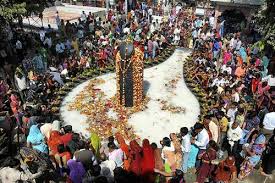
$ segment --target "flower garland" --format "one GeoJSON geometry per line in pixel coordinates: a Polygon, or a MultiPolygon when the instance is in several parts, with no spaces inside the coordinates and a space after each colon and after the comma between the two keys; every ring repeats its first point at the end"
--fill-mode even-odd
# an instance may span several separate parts
{"type": "Polygon", "coordinates": [[[105,83],[104,79],[92,79],[89,83],[84,89],[84,90],[77,95],[75,101],[69,105],[69,110],[75,110],[80,111],[80,113],[88,117],[87,122],[89,125],[89,130],[96,133],[103,139],[113,135],[114,131],[119,131],[123,137],[129,140],[137,138],[132,127],[128,124],[128,120],[130,115],[141,110],[145,109],[148,102],[149,98],[144,99],[141,105],[131,108],[127,108],[120,105],[118,100],[116,96],[106,100],[104,92],[95,86],[105,83]],[[110,113],[115,114],[110,116],[110,113]]]}

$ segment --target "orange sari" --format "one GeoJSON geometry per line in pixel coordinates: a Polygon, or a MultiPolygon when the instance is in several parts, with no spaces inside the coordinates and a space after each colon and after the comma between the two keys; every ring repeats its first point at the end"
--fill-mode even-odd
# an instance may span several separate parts
{"type": "Polygon", "coordinates": [[[115,136],[115,137],[119,144],[121,149],[124,153],[125,156],[124,161],[124,168],[125,170],[129,170],[130,168],[129,150],[129,146],[126,144],[124,139],[120,133],[116,133],[115,136]]]}

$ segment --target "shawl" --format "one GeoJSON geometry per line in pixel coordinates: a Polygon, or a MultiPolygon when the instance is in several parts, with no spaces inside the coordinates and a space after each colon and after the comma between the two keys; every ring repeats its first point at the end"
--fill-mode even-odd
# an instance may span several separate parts
{"type": "Polygon", "coordinates": [[[68,160],[67,164],[70,170],[70,175],[69,173],[70,179],[71,179],[73,183],[81,183],[84,176],[86,172],[85,171],[84,167],[81,162],[76,161],[76,160],[71,159],[69,160],[68,160]]]}
{"type": "Polygon", "coordinates": [[[52,124],[52,130],[55,131],[60,131],[60,121],[56,120],[54,120],[52,124]]]}
{"type": "Polygon", "coordinates": [[[98,158],[100,153],[101,142],[100,137],[95,133],[91,132],[91,136],[90,139],[91,143],[90,144],[93,148],[95,152],[95,154],[98,158]]]}
{"type": "Polygon", "coordinates": [[[52,130],[52,124],[50,123],[46,123],[40,127],[40,130],[43,135],[48,139],[50,138],[50,134],[52,130]]]}

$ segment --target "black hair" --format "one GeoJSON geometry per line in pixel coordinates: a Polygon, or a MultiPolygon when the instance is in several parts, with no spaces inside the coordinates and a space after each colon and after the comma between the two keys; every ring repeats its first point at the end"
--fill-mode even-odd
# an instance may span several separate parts
{"type": "Polygon", "coordinates": [[[96,177],[93,182],[96,183],[108,183],[108,179],[104,176],[98,176],[100,177],[96,177]]]}
{"type": "Polygon", "coordinates": [[[259,131],[258,130],[254,130],[249,136],[248,141],[247,139],[247,143],[250,143],[252,141],[252,137],[256,134],[259,134],[259,131]]]}
{"type": "Polygon", "coordinates": [[[100,165],[96,165],[92,167],[92,175],[95,176],[95,177],[100,175],[101,169],[100,165]]]}
{"type": "Polygon", "coordinates": [[[108,136],[108,142],[114,142],[115,138],[114,140],[114,136],[110,136],[109,138],[108,136]]]}
{"type": "Polygon", "coordinates": [[[62,153],[66,151],[66,149],[64,145],[65,144],[59,144],[57,147],[58,153],[62,153]]]}
{"type": "Polygon", "coordinates": [[[162,141],[164,146],[170,147],[171,145],[171,141],[168,137],[164,137],[162,141]]]}
{"type": "Polygon", "coordinates": [[[211,120],[212,116],[213,115],[208,114],[204,116],[204,120],[205,119],[211,120]]]}
{"type": "Polygon", "coordinates": [[[115,144],[113,143],[115,142],[109,142],[107,146],[109,147],[107,148],[116,149],[117,148],[115,144]]]}
{"type": "Polygon", "coordinates": [[[194,126],[195,131],[197,129],[203,129],[204,127],[204,125],[200,123],[197,122],[194,126]]]}
{"type": "Polygon", "coordinates": [[[210,147],[217,151],[218,149],[217,143],[213,140],[210,140],[209,143],[209,149],[210,147]]]}
{"type": "Polygon", "coordinates": [[[180,129],[180,133],[183,135],[186,135],[188,132],[188,128],[187,127],[183,127],[180,129]]]}
{"type": "Polygon", "coordinates": [[[71,125],[67,125],[63,127],[65,133],[71,133],[72,131],[72,126],[71,125]]]}
{"type": "Polygon", "coordinates": [[[79,134],[77,133],[73,133],[72,136],[72,140],[75,141],[79,141],[79,134]]]}
{"type": "Polygon", "coordinates": [[[151,146],[153,149],[157,149],[157,144],[153,142],[152,144],[151,142],[151,146]]]}

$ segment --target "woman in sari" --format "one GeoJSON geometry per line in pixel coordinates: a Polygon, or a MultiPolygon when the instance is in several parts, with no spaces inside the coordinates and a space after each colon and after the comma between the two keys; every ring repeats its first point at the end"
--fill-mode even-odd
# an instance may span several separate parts
{"type": "Polygon", "coordinates": [[[142,156],[141,158],[142,149],[139,145],[135,140],[132,140],[130,143],[130,155],[129,153],[131,161],[130,166],[130,171],[136,174],[136,175],[140,175],[141,173],[141,162],[142,156]]]}
{"type": "Polygon", "coordinates": [[[243,47],[241,47],[239,51],[241,57],[243,62],[246,62],[247,58],[247,54],[245,48],[243,47]]]}
{"type": "Polygon", "coordinates": [[[216,159],[217,155],[217,150],[218,150],[216,142],[212,140],[209,141],[209,146],[206,150],[206,151],[200,154],[198,158],[201,159],[202,163],[198,170],[198,173],[196,182],[199,183],[204,183],[206,178],[211,176],[211,174],[214,169],[215,165],[213,165],[212,161],[216,159]]]}
{"type": "Polygon", "coordinates": [[[70,178],[73,183],[81,183],[84,176],[86,172],[85,171],[84,167],[81,162],[71,159],[67,162],[67,165],[70,170],[70,175],[69,173],[70,178]]]}
{"type": "Polygon", "coordinates": [[[91,131],[90,144],[94,150],[95,155],[97,156],[95,157],[100,157],[100,154],[101,142],[100,138],[96,133],[92,132],[91,131]]]}
{"type": "Polygon", "coordinates": [[[154,156],[154,151],[150,144],[148,139],[144,139],[142,145],[142,173],[151,172],[153,172],[154,167],[155,163],[154,156]]]}
{"type": "Polygon", "coordinates": [[[148,139],[144,139],[143,142],[142,147],[142,151],[141,168],[141,173],[145,180],[143,181],[146,182],[154,182],[154,180],[152,176],[154,171],[155,163],[154,155],[154,151],[150,144],[148,139]]]}
{"type": "MultiPolygon", "coordinates": [[[[63,168],[67,168],[67,164],[68,160],[72,159],[71,158],[71,155],[66,149],[64,145],[65,144],[59,144],[57,148],[58,152],[55,155],[55,161],[56,161],[58,165],[60,170],[62,171],[63,168]]],[[[63,174],[61,171],[61,175],[63,174]]]]}
{"type": "Polygon", "coordinates": [[[252,172],[254,168],[259,162],[261,158],[261,156],[265,148],[265,143],[266,139],[264,135],[262,134],[260,134],[256,139],[252,147],[247,147],[243,148],[244,152],[246,155],[245,159],[241,165],[240,169],[239,178],[241,180],[248,176],[252,172]]]}
{"type": "Polygon", "coordinates": [[[154,152],[154,156],[155,168],[156,169],[163,171],[164,170],[164,166],[163,161],[161,155],[161,149],[157,147],[157,144],[156,143],[152,143],[151,146],[154,152]]]}
{"type": "Polygon", "coordinates": [[[215,179],[214,177],[215,182],[219,182],[228,183],[233,182],[237,177],[237,169],[235,165],[235,160],[234,156],[228,156],[226,159],[220,162],[215,172],[215,179]]]}
{"type": "Polygon", "coordinates": [[[164,161],[165,172],[170,173],[176,169],[176,159],[175,148],[173,144],[169,138],[168,137],[164,137],[161,143],[162,143],[163,147],[161,156],[164,161]]]}
{"type": "Polygon", "coordinates": [[[48,149],[47,145],[46,145],[44,140],[45,138],[40,131],[38,127],[38,125],[32,125],[30,129],[29,134],[27,138],[27,147],[32,147],[34,149],[39,151],[43,153],[48,153],[48,149]]]}
{"type": "Polygon", "coordinates": [[[171,133],[170,136],[171,141],[175,148],[176,164],[176,169],[180,169],[182,165],[182,155],[181,144],[178,138],[175,133],[171,133]]]}
{"type": "Polygon", "coordinates": [[[61,133],[60,135],[59,131],[54,131],[56,130],[52,131],[50,134],[50,137],[47,142],[48,146],[49,146],[50,154],[50,155],[54,155],[53,156],[57,153],[58,153],[58,146],[59,144],[63,144],[62,140],[61,139],[61,133]]]}
{"type": "Polygon", "coordinates": [[[124,139],[120,133],[116,133],[115,136],[116,139],[118,143],[120,148],[124,153],[124,160],[123,167],[125,170],[129,170],[130,166],[129,155],[129,146],[126,144],[124,139]]]}
{"type": "MultiPolygon", "coordinates": [[[[199,149],[196,145],[192,144],[191,143],[191,147],[188,159],[188,161],[187,165],[188,169],[196,167],[195,166],[197,157],[199,150],[199,149]]],[[[192,133],[191,132],[191,136],[194,137],[198,134],[192,133]]]]}
{"type": "Polygon", "coordinates": [[[229,62],[231,61],[231,55],[232,57],[230,50],[229,49],[225,51],[223,55],[223,64],[225,65],[229,62]]]}

